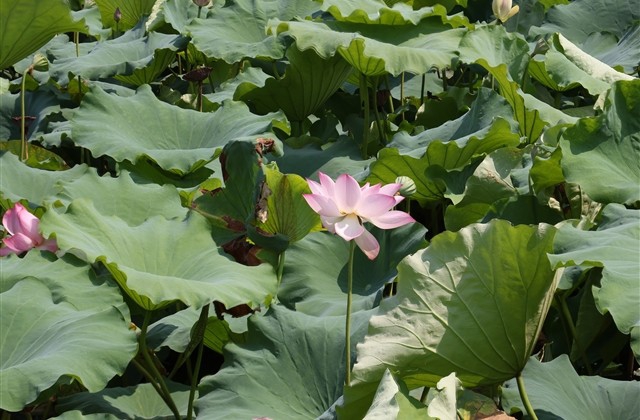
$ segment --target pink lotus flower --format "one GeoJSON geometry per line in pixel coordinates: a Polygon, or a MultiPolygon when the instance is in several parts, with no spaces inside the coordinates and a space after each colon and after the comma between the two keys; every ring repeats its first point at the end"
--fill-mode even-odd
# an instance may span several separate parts
{"type": "Polygon", "coordinates": [[[0,256],[5,256],[11,253],[19,254],[33,248],[47,250],[53,252],[57,251],[57,245],[54,239],[46,240],[39,232],[39,219],[32,214],[20,203],[16,203],[13,208],[9,209],[3,216],[2,222],[6,230],[11,236],[3,238],[5,247],[0,248],[0,256]]]}
{"type": "Polygon", "coordinates": [[[375,237],[363,227],[363,222],[369,222],[382,229],[392,229],[415,221],[408,213],[391,209],[403,200],[402,196],[396,195],[402,185],[396,183],[383,186],[379,184],[372,186],[368,183],[361,187],[354,178],[347,174],[340,175],[335,182],[324,173],[319,173],[320,183],[307,179],[308,183],[313,194],[303,194],[305,199],[312,209],[320,215],[323,226],[330,232],[338,235],[347,241],[354,240],[367,257],[372,260],[376,258],[380,249],[379,245],[375,237]]]}

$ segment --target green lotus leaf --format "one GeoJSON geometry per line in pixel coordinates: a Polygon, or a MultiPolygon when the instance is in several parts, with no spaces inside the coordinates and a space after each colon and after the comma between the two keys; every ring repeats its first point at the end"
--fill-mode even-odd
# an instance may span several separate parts
{"type": "MultiPolygon", "coordinates": [[[[73,418],[74,413],[81,413],[82,417],[93,414],[100,414],[104,416],[113,416],[118,419],[132,420],[136,419],[169,418],[174,415],[151,384],[145,383],[139,385],[123,388],[109,388],[97,393],[91,393],[83,392],[58,399],[56,406],[57,411],[63,413],[58,419],[73,418]]],[[[187,413],[190,387],[186,385],[169,381],[165,382],[178,411],[186,418],[187,413]]]]}
{"type": "Polygon", "coordinates": [[[276,36],[265,34],[265,28],[269,19],[276,18],[286,20],[298,17],[304,18],[319,10],[319,3],[306,0],[261,0],[257,1],[245,0],[236,0],[231,6],[219,9],[212,13],[205,19],[194,19],[186,28],[186,34],[191,37],[196,48],[210,58],[221,59],[228,63],[235,63],[245,58],[262,58],[279,59],[284,55],[285,47],[276,36]]]}
{"type": "Polygon", "coordinates": [[[59,83],[66,86],[73,75],[92,80],[102,79],[118,75],[119,79],[128,83],[139,85],[153,82],[160,73],[173,61],[176,51],[186,46],[186,39],[178,35],[169,35],[151,32],[146,36],[144,26],[140,25],[118,38],[110,40],[92,43],[84,48],[91,48],[87,53],[77,56],[75,50],[66,49],[67,55],[59,57],[51,63],[50,74],[59,83]]]}
{"type": "Polygon", "coordinates": [[[109,28],[104,28],[99,8],[87,2],[82,7],[82,9],[72,11],[72,15],[75,20],[84,20],[86,25],[86,33],[98,39],[108,39],[112,34],[112,30],[109,28]]]}
{"type": "Polygon", "coordinates": [[[388,73],[396,76],[404,72],[419,74],[427,73],[432,67],[442,68],[450,67],[453,59],[457,57],[458,46],[466,30],[462,28],[452,29],[449,24],[444,24],[440,18],[433,17],[422,20],[418,25],[402,26],[400,31],[397,26],[381,25],[373,25],[345,22],[284,22],[274,19],[269,24],[269,30],[276,34],[285,33],[295,39],[299,50],[313,49],[317,54],[326,59],[339,54],[357,70],[368,76],[376,76],[388,73]]]}
{"type": "Polygon", "coordinates": [[[613,5],[607,0],[578,0],[555,6],[548,10],[544,24],[537,28],[531,28],[531,36],[543,34],[561,33],[574,43],[582,43],[593,33],[611,33],[618,37],[622,36],[629,26],[640,19],[640,10],[636,1],[623,2],[613,5]]]}
{"type": "Polygon", "coordinates": [[[179,33],[186,34],[186,26],[197,17],[199,13],[203,18],[216,9],[223,8],[224,2],[213,2],[199,12],[199,7],[191,0],[160,0],[155,3],[152,13],[147,24],[147,30],[155,30],[160,28],[165,22],[171,25],[172,28],[179,33]]]}
{"type": "Polygon", "coordinates": [[[640,121],[637,117],[640,113],[640,80],[615,82],[606,98],[602,114],[592,118],[583,118],[573,127],[566,130],[562,136],[560,143],[562,151],[562,169],[567,181],[579,184],[590,197],[599,202],[607,203],[612,202],[631,204],[640,202],[640,162],[638,158],[638,149],[640,142],[640,121]]]}
{"type": "Polygon", "coordinates": [[[122,287],[139,305],[148,310],[158,309],[178,299],[189,306],[201,307],[216,299],[228,307],[248,303],[254,306],[261,304],[269,294],[274,294],[276,281],[273,271],[269,266],[248,267],[233,262],[220,251],[211,237],[209,225],[202,216],[192,213],[187,221],[169,220],[157,215],[134,227],[130,226],[123,220],[114,216],[106,216],[95,209],[92,202],[85,199],[73,200],[63,214],[52,210],[46,213],[41,222],[42,232],[47,235],[55,232],[58,245],[63,250],[77,254],[89,262],[100,261],[104,263],[122,287]]]}
{"type": "MultiPolygon", "coordinates": [[[[224,364],[216,375],[203,378],[199,386],[199,399],[195,402],[198,418],[234,419],[264,417],[284,420],[289,419],[316,418],[328,410],[342,394],[344,379],[344,316],[316,317],[293,311],[274,304],[265,316],[253,316],[248,320],[249,330],[247,342],[241,345],[230,343],[224,349],[224,364]]],[[[363,312],[353,317],[352,333],[359,338],[364,334],[368,313],[363,312]]]]}
{"type": "Polygon", "coordinates": [[[10,411],[18,411],[36,399],[40,393],[51,387],[61,378],[71,378],[79,380],[86,388],[93,392],[103,389],[112,377],[123,372],[137,351],[136,337],[129,329],[129,313],[113,280],[96,277],[87,265],[70,256],[56,260],[31,250],[23,259],[13,256],[0,259],[0,302],[2,309],[0,351],[0,408],[10,411]]]}
{"type": "Polygon", "coordinates": [[[383,0],[359,0],[351,2],[347,2],[336,0],[325,0],[322,5],[322,9],[329,12],[336,20],[355,23],[389,25],[403,25],[410,24],[417,25],[423,18],[434,16],[440,16],[443,22],[453,21],[458,26],[462,25],[470,26],[468,21],[463,15],[447,16],[447,9],[439,4],[433,6],[435,7],[423,7],[416,10],[410,5],[402,2],[397,2],[390,7],[383,0]]]}
{"type": "MultiPolygon", "coordinates": [[[[622,67],[625,73],[632,74],[640,59],[640,23],[636,22],[635,24],[631,25],[628,29],[616,43],[609,44],[601,40],[602,36],[591,36],[580,46],[583,50],[599,60],[612,67],[622,67]]],[[[610,35],[608,34],[596,34],[599,35],[610,35]]]]}
{"type": "Polygon", "coordinates": [[[327,144],[323,147],[313,144],[299,148],[288,147],[285,142],[284,156],[276,160],[280,169],[286,173],[295,173],[302,176],[309,177],[315,176],[318,172],[322,172],[334,178],[343,173],[348,173],[359,178],[357,174],[362,174],[365,170],[375,159],[362,160],[360,151],[356,143],[352,138],[345,136],[341,136],[335,142],[327,144]]]}
{"type": "Polygon", "coordinates": [[[132,225],[139,225],[151,216],[161,215],[168,219],[175,218],[184,219],[187,215],[187,209],[181,206],[180,196],[176,188],[171,185],[137,184],[128,172],[122,170],[117,178],[106,176],[100,177],[95,170],[91,169],[82,176],[61,185],[57,198],[65,205],[69,205],[74,199],[87,198],[93,201],[95,207],[100,209],[101,213],[107,216],[116,216],[132,225]]]}
{"type": "Polygon", "coordinates": [[[321,229],[321,224],[318,216],[307,203],[302,194],[311,192],[305,179],[295,174],[283,174],[275,168],[264,166],[265,182],[270,192],[266,192],[266,212],[264,222],[260,220],[257,225],[260,229],[268,233],[285,235],[292,243],[300,240],[312,231],[321,229]]]}
{"type": "Polygon", "coordinates": [[[114,17],[117,8],[119,8],[121,13],[121,17],[117,27],[119,32],[123,32],[137,25],[142,17],[149,15],[156,0],[137,0],[133,1],[107,0],[94,0],[100,12],[102,24],[106,27],[115,28],[116,24],[114,17]]]}
{"type": "Polygon", "coordinates": [[[265,113],[281,109],[290,121],[302,122],[311,114],[315,112],[344,82],[351,71],[351,66],[338,55],[324,60],[311,50],[301,52],[293,45],[287,51],[287,56],[289,63],[283,76],[279,79],[271,78],[266,80],[263,87],[258,87],[247,91],[245,86],[238,88],[245,90],[245,94],[237,95],[233,98],[254,104],[258,113],[265,113]]]}
{"type": "MultiPolygon", "coordinates": [[[[27,158],[23,163],[27,166],[33,168],[54,171],[64,170],[69,168],[65,161],[60,156],[49,150],[31,143],[26,143],[26,152],[27,158]]],[[[17,156],[21,156],[22,142],[19,140],[9,140],[11,141],[0,142],[0,151],[7,151],[17,156]]]]}
{"type": "Polygon", "coordinates": [[[426,130],[416,135],[411,135],[404,131],[397,132],[388,146],[397,149],[400,154],[420,158],[424,155],[431,142],[438,141],[456,141],[461,147],[473,138],[480,139],[484,142],[492,144],[500,144],[500,147],[519,144],[519,137],[516,132],[517,127],[513,119],[513,112],[506,100],[492,90],[484,89],[479,90],[477,97],[468,112],[456,119],[445,123],[438,127],[426,130]]]}
{"type": "Polygon", "coordinates": [[[544,61],[532,60],[531,73],[538,81],[555,90],[564,91],[574,88],[579,85],[583,86],[593,95],[598,95],[608,90],[613,82],[620,80],[634,80],[633,77],[617,71],[583,51],[560,34],[555,34],[553,38],[553,48],[546,53],[544,61]]]}
{"type": "Polygon", "coordinates": [[[528,226],[513,226],[504,220],[493,220],[488,223],[467,226],[456,233],[444,232],[434,237],[429,247],[405,258],[398,266],[398,294],[381,302],[377,315],[371,318],[365,342],[358,346],[358,361],[352,370],[353,393],[345,405],[367,406],[372,394],[372,385],[378,382],[387,368],[395,372],[411,389],[421,386],[433,386],[443,377],[454,371],[465,387],[500,383],[513,377],[524,368],[537,338],[555,290],[553,283],[554,275],[546,255],[551,250],[555,229],[550,225],[528,226]]]}
{"type": "MultiPolygon", "coordinates": [[[[282,283],[278,295],[280,302],[286,306],[304,313],[317,316],[332,315],[344,315],[346,311],[346,270],[348,259],[349,244],[340,237],[323,232],[310,234],[287,249],[282,283]]],[[[424,236],[427,230],[418,223],[391,230],[371,229],[380,244],[380,254],[374,261],[370,261],[358,250],[355,255],[352,312],[372,309],[380,299],[384,286],[393,280],[397,273],[396,266],[404,257],[422,248],[425,244],[424,236]]]]}
{"type": "MultiPolygon", "coordinates": [[[[54,93],[46,90],[37,90],[39,91],[25,93],[25,129],[26,138],[33,140],[37,139],[39,134],[46,130],[47,122],[47,117],[56,112],[61,111],[60,102],[54,93]]],[[[7,93],[0,95],[0,140],[21,139],[21,97],[20,93],[14,94],[7,93]]]]}
{"type": "MultiPolygon", "coordinates": [[[[542,363],[533,357],[523,371],[524,382],[527,394],[536,413],[540,419],[575,418],[587,418],[595,420],[622,419],[632,420],[640,417],[640,401],[637,397],[640,392],[640,383],[633,381],[618,381],[595,376],[578,376],[573,368],[567,355],[561,355],[557,358],[547,363],[542,363]]],[[[524,413],[524,409],[515,380],[511,380],[502,387],[502,403],[505,410],[513,412],[518,410],[524,413]]]]}
{"type": "Polygon", "coordinates": [[[160,101],[155,96],[149,86],[145,85],[138,89],[133,97],[125,98],[109,94],[97,86],[84,97],[82,104],[72,120],[72,136],[76,143],[92,151],[94,156],[109,155],[117,161],[127,160],[133,162],[143,157],[149,157],[163,169],[182,175],[195,171],[214,158],[222,147],[231,140],[259,137],[269,129],[273,115],[257,116],[250,113],[245,104],[230,102],[213,113],[203,113],[179,108],[160,101]]]}
{"type": "MultiPolygon", "coordinates": [[[[367,420],[379,420],[407,418],[419,418],[427,420],[434,419],[427,412],[427,406],[409,395],[409,392],[406,386],[402,381],[395,378],[387,368],[383,375],[371,405],[364,419],[367,420]]],[[[342,415],[350,417],[350,413],[343,411],[342,415]]]]}
{"type": "Polygon", "coordinates": [[[563,266],[582,265],[603,267],[601,285],[592,288],[596,305],[602,314],[610,312],[620,332],[631,335],[632,345],[636,358],[640,358],[640,314],[637,309],[640,305],[640,296],[632,291],[637,291],[640,268],[637,251],[637,245],[640,238],[640,214],[638,210],[627,209],[618,204],[608,204],[602,212],[602,220],[595,231],[585,231],[566,225],[560,228],[555,240],[553,253],[548,257],[554,266],[563,266]]]}
{"type": "Polygon", "coordinates": [[[267,79],[272,78],[260,68],[252,67],[248,67],[239,73],[237,76],[222,83],[215,93],[207,94],[203,95],[210,101],[216,103],[221,103],[227,100],[232,100],[243,96],[246,91],[249,91],[257,87],[263,87],[267,79]]]}
{"type": "Polygon", "coordinates": [[[475,30],[467,32],[461,40],[459,48],[460,60],[467,63],[474,63],[481,59],[485,62],[487,67],[494,68],[506,66],[508,74],[513,81],[522,81],[529,59],[529,48],[528,44],[522,35],[517,33],[510,33],[501,25],[487,25],[485,26],[478,26],[475,30]]]}
{"type": "Polygon", "coordinates": [[[75,21],[72,17],[67,3],[62,0],[53,0],[45,2],[37,0],[0,0],[0,69],[5,69],[37,50],[44,45],[57,34],[68,32],[86,32],[84,21],[75,21]]]}
{"type": "Polygon", "coordinates": [[[39,206],[52,199],[61,189],[59,182],[64,181],[70,181],[78,178],[88,170],[87,165],[78,165],[70,169],[63,171],[51,171],[32,168],[21,162],[18,157],[11,153],[5,153],[0,156],[0,195],[15,202],[22,199],[25,199],[39,206]]]}

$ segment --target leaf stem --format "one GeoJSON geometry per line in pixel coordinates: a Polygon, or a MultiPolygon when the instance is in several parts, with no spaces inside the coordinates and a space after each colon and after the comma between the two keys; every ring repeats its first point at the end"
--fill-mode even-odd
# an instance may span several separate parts
{"type": "Polygon", "coordinates": [[[575,326],[570,312],[564,296],[556,296],[556,299],[561,312],[563,318],[568,328],[572,338],[573,343],[585,366],[588,375],[592,376],[593,374],[588,358],[584,350],[578,340],[578,336],[577,331],[575,326]]]}
{"type": "Polygon", "coordinates": [[[151,317],[151,311],[146,311],[145,316],[139,337],[140,351],[149,371],[151,375],[158,384],[161,390],[160,395],[167,404],[177,420],[180,420],[180,414],[162,377],[150,355],[147,347],[146,336],[151,317]]]}
{"type": "Polygon", "coordinates": [[[26,140],[26,129],[25,124],[26,116],[25,97],[26,83],[26,79],[28,72],[25,71],[22,78],[21,91],[21,153],[20,157],[23,162],[27,160],[28,156],[26,140]]]}
{"type": "MultiPolygon", "coordinates": [[[[195,392],[197,387],[198,381],[198,375],[200,368],[202,359],[204,343],[204,334],[200,338],[196,363],[193,374],[191,380],[191,387],[189,397],[188,407],[187,420],[191,420],[193,417],[193,404],[195,396],[195,392]]],[[[199,321],[197,322],[201,322],[204,320],[205,326],[208,319],[209,307],[211,306],[207,303],[202,309],[199,321]]]]}
{"type": "Polygon", "coordinates": [[[531,420],[538,420],[537,416],[533,408],[526,392],[524,381],[522,376],[522,372],[519,372],[516,376],[516,380],[520,396],[521,399],[524,405],[525,409],[531,420]]]}
{"type": "Polygon", "coordinates": [[[355,248],[355,241],[351,239],[347,272],[347,304],[346,315],[345,332],[346,352],[345,361],[345,384],[348,388],[350,386],[351,376],[351,314],[352,299],[353,277],[353,267],[355,248]]]}
{"type": "Polygon", "coordinates": [[[285,260],[285,251],[284,251],[282,252],[281,252],[278,259],[277,274],[277,284],[276,295],[279,288],[281,284],[283,275],[285,260]]]}
{"type": "Polygon", "coordinates": [[[364,115],[361,152],[363,160],[368,158],[369,129],[370,131],[370,110],[369,95],[367,81],[367,77],[364,73],[360,73],[360,84],[359,89],[360,91],[361,101],[363,105],[363,113],[364,115]]]}

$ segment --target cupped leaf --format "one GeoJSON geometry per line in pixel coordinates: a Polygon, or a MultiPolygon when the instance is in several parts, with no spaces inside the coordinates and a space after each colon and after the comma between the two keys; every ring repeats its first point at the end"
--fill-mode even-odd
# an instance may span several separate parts
{"type": "MultiPolygon", "coordinates": [[[[575,418],[587,418],[595,420],[623,419],[628,420],[637,419],[640,415],[640,401],[637,397],[640,393],[640,383],[633,381],[618,381],[597,377],[578,376],[573,368],[567,355],[561,355],[551,362],[543,363],[532,357],[522,373],[527,394],[536,413],[540,419],[575,418]]],[[[524,408],[514,379],[505,384],[502,390],[502,401],[504,409],[512,412],[518,410],[524,413],[524,408]]]]}
{"type": "Polygon", "coordinates": [[[61,85],[68,85],[72,76],[80,76],[84,79],[97,80],[119,75],[121,80],[131,83],[141,84],[150,83],[159,75],[174,58],[176,51],[184,47],[187,39],[178,35],[169,35],[151,32],[146,36],[144,26],[140,25],[136,28],[127,32],[122,36],[115,39],[93,43],[83,48],[91,47],[89,51],[77,57],[75,49],[66,49],[67,54],[54,60],[51,65],[50,73],[61,85]]]}
{"type": "Polygon", "coordinates": [[[203,113],[179,108],[160,101],[155,96],[148,85],[139,88],[134,96],[126,98],[108,94],[98,87],[93,88],[84,98],[82,104],[72,120],[72,136],[76,143],[91,150],[94,156],[109,155],[117,161],[127,160],[133,162],[143,157],[149,157],[163,169],[181,174],[195,171],[214,158],[219,151],[227,142],[237,139],[253,138],[267,131],[270,125],[273,115],[257,116],[250,113],[245,104],[230,101],[213,113],[203,113]]]}
{"type": "MultiPolygon", "coordinates": [[[[94,414],[99,414],[125,420],[161,418],[171,418],[173,413],[150,383],[144,383],[139,385],[123,388],[109,388],[97,393],[90,393],[84,392],[61,398],[56,402],[56,411],[63,413],[70,411],[75,413],[79,412],[84,416],[94,414]]],[[[190,387],[179,383],[167,381],[167,387],[178,410],[182,416],[186,417],[188,410],[189,395],[190,387]]],[[[59,419],[68,418],[64,413],[59,419]]]]}
{"type": "Polygon", "coordinates": [[[640,239],[640,211],[627,209],[617,204],[610,204],[602,211],[602,220],[595,231],[585,231],[566,225],[560,228],[554,242],[554,252],[548,257],[554,266],[584,265],[603,268],[600,288],[595,285],[592,289],[596,305],[602,314],[610,312],[620,332],[631,334],[632,346],[636,358],[640,359],[640,296],[638,292],[638,273],[640,273],[640,260],[638,259],[637,246],[640,239]]]}
{"type": "MultiPolygon", "coordinates": [[[[198,418],[232,419],[264,417],[276,419],[316,418],[326,411],[342,394],[344,379],[344,316],[314,317],[274,305],[265,316],[252,316],[249,320],[248,340],[244,345],[228,344],[224,350],[225,361],[221,369],[216,375],[203,378],[199,387],[200,398],[196,402],[198,418]]],[[[358,337],[362,337],[369,314],[361,313],[353,318],[352,333],[358,337]]]]}
{"type": "Polygon", "coordinates": [[[284,55],[285,47],[278,37],[264,33],[268,20],[274,18],[286,20],[296,17],[303,18],[310,15],[319,9],[319,4],[313,1],[303,0],[260,0],[256,1],[246,0],[236,0],[231,6],[219,9],[212,13],[205,19],[195,19],[185,28],[186,32],[198,50],[211,58],[221,59],[228,63],[235,63],[245,58],[262,58],[279,59],[284,55]]]}
{"type": "MultiPolygon", "coordinates": [[[[349,244],[340,237],[323,232],[310,234],[302,240],[294,244],[286,251],[285,264],[282,283],[278,296],[281,303],[300,312],[316,316],[335,315],[345,315],[345,310],[348,254],[349,244]]],[[[380,243],[381,250],[380,254],[373,262],[357,251],[354,262],[354,275],[352,312],[371,309],[379,302],[384,286],[395,278],[398,261],[423,247],[426,229],[418,223],[392,230],[371,230],[380,243]]]]}
{"type": "Polygon", "coordinates": [[[51,171],[32,168],[22,163],[18,157],[11,153],[3,153],[0,157],[0,195],[13,201],[25,199],[37,205],[41,205],[54,197],[61,189],[60,181],[71,181],[77,179],[89,169],[86,165],[78,165],[70,169],[63,171],[51,171]]]}
{"type": "Polygon", "coordinates": [[[273,78],[267,79],[263,87],[257,87],[247,91],[246,85],[238,87],[247,93],[236,95],[238,99],[254,104],[258,112],[264,113],[281,109],[290,121],[302,122],[308,116],[316,111],[343,83],[351,71],[351,66],[338,55],[327,59],[320,58],[312,49],[302,52],[292,45],[287,51],[287,56],[289,63],[282,78],[277,79],[273,78]]]}
{"type": "Polygon", "coordinates": [[[47,235],[55,232],[58,244],[61,249],[77,254],[89,262],[102,261],[127,293],[142,307],[149,310],[160,308],[173,301],[179,300],[189,306],[201,307],[216,299],[228,307],[249,303],[253,306],[260,305],[269,295],[275,292],[275,276],[271,268],[266,266],[250,267],[239,265],[222,254],[211,237],[208,223],[202,216],[192,213],[187,221],[169,220],[159,216],[148,219],[140,225],[131,228],[125,221],[114,216],[104,216],[87,199],[78,199],[70,204],[64,214],[52,210],[46,213],[41,222],[42,231],[47,235]]]}
{"type": "Polygon", "coordinates": [[[53,0],[44,2],[37,0],[0,0],[0,69],[5,69],[37,50],[44,45],[57,34],[67,32],[86,32],[84,21],[75,21],[71,15],[71,11],[64,0],[53,0]]]}
{"type": "Polygon", "coordinates": [[[116,216],[124,220],[131,225],[139,225],[153,215],[161,215],[168,219],[177,218],[182,219],[187,216],[187,209],[180,205],[180,196],[176,188],[171,185],[139,184],[134,182],[129,173],[122,170],[117,178],[106,176],[100,177],[95,170],[89,170],[86,174],[67,183],[62,183],[57,198],[67,206],[75,199],[87,198],[93,201],[95,207],[100,209],[101,213],[107,216],[116,216]]]}
{"type": "Polygon", "coordinates": [[[377,383],[387,368],[395,372],[411,388],[434,385],[445,376],[455,371],[463,386],[470,387],[486,384],[499,384],[521,372],[529,358],[555,290],[553,283],[554,275],[546,255],[551,250],[555,229],[548,225],[514,227],[503,220],[493,220],[487,224],[470,225],[456,233],[446,232],[434,237],[429,247],[404,259],[398,267],[398,294],[381,302],[378,315],[372,317],[364,343],[358,345],[358,361],[354,367],[352,380],[353,392],[346,405],[363,406],[370,400],[372,384],[377,383]]]}
{"type": "Polygon", "coordinates": [[[9,411],[19,411],[62,378],[77,379],[92,392],[100,391],[114,375],[122,373],[137,351],[137,341],[134,333],[129,330],[129,314],[118,288],[111,279],[95,277],[89,266],[70,256],[57,260],[33,251],[21,259],[13,255],[0,260],[0,304],[2,308],[0,350],[0,407],[9,411]]]}
{"type": "Polygon", "coordinates": [[[140,20],[144,16],[148,16],[150,13],[156,0],[139,0],[131,1],[109,0],[94,0],[100,11],[102,24],[106,27],[116,28],[116,24],[114,16],[117,8],[121,15],[120,20],[117,24],[118,31],[122,32],[134,27],[140,20]]]}
{"type": "Polygon", "coordinates": [[[368,76],[375,76],[390,73],[395,76],[403,72],[418,74],[426,73],[433,67],[441,68],[450,67],[453,59],[457,56],[457,48],[462,37],[466,30],[462,28],[453,29],[439,18],[432,17],[422,21],[417,25],[403,26],[401,31],[396,26],[382,25],[372,25],[344,22],[284,22],[273,19],[269,24],[269,30],[277,34],[284,33],[294,38],[301,51],[312,49],[322,57],[327,58],[339,54],[357,70],[368,76]]]}
{"type": "Polygon", "coordinates": [[[299,241],[311,231],[321,229],[321,224],[318,216],[309,206],[302,194],[311,192],[305,179],[295,174],[283,174],[276,169],[265,165],[263,169],[265,176],[265,185],[268,190],[262,198],[266,199],[266,205],[260,210],[267,210],[264,214],[264,220],[260,220],[257,226],[263,231],[274,234],[283,234],[292,242],[299,241]]]}
{"type": "Polygon", "coordinates": [[[616,82],[607,96],[602,114],[595,117],[582,119],[573,127],[566,130],[559,143],[562,150],[562,169],[567,181],[579,184],[592,199],[606,203],[613,202],[631,204],[640,202],[640,161],[637,156],[640,145],[640,109],[640,80],[616,82]]]}
{"type": "MultiPolygon", "coordinates": [[[[379,420],[409,418],[419,418],[427,420],[434,419],[427,412],[427,406],[409,395],[409,391],[406,386],[402,381],[395,378],[387,368],[384,374],[377,389],[372,403],[363,420],[379,420]]],[[[347,417],[351,414],[347,412],[341,413],[347,417]]]]}
{"type": "MultiPolygon", "coordinates": [[[[33,92],[25,92],[25,137],[28,139],[36,139],[38,134],[46,130],[47,124],[47,117],[61,109],[59,100],[54,93],[46,90],[40,90],[33,92]]],[[[14,94],[7,93],[0,95],[0,140],[21,139],[21,97],[20,93],[14,94]]]]}

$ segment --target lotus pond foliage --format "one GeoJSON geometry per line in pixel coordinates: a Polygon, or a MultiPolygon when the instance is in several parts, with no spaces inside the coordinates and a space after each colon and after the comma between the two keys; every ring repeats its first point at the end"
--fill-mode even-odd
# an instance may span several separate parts
{"type": "Polygon", "coordinates": [[[640,417],[640,0],[567,0],[0,0],[0,414],[2,418],[348,419],[636,419],[640,417]]]}

